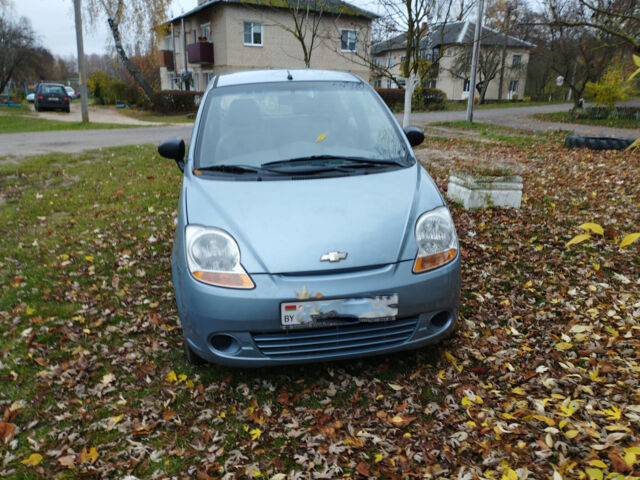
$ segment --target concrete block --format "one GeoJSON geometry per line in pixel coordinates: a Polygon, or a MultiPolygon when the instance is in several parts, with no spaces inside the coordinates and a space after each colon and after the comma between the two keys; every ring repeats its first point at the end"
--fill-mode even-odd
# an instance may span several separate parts
{"type": "Polygon", "coordinates": [[[463,204],[466,209],[476,208],[497,207],[509,207],[519,209],[521,205],[522,191],[523,182],[521,177],[517,176],[504,176],[500,177],[482,176],[474,176],[470,174],[459,172],[454,172],[450,175],[447,193],[447,198],[463,204]]]}

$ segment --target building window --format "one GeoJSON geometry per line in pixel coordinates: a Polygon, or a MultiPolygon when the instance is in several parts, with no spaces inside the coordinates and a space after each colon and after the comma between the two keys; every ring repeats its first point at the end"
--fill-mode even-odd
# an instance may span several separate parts
{"type": "Polygon", "coordinates": [[[201,37],[206,39],[207,43],[211,41],[211,27],[210,23],[205,24],[201,25],[201,37]]]}
{"type": "Polygon", "coordinates": [[[425,82],[425,86],[428,88],[432,88],[435,89],[436,87],[436,80],[434,79],[430,79],[425,82]]]}
{"type": "Polygon", "coordinates": [[[348,52],[356,52],[357,42],[357,30],[341,30],[341,50],[348,52]]]}
{"type": "Polygon", "coordinates": [[[463,93],[469,93],[470,91],[470,79],[466,79],[464,80],[463,89],[463,93]]]}
{"type": "Polygon", "coordinates": [[[512,94],[516,94],[518,91],[519,84],[519,80],[511,80],[509,87],[509,93],[512,94]]]}
{"type": "Polygon", "coordinates": [[[192,30],[192,43],[196,43],[198,40],[197,29],[194,27],[192,30]]]}
{"type": "Polygon", "coordinates": [[[390,55],[387,59],[387,68],[391,68],[392,64],[392,56],[390,55]]]}
{"type": "Polygon", "coordinates": [[[521,65],[521,55],[514,55],[513,57],[513,61],[512,65],[513,67],[517,67],[517,66],[521,65]]]}
{"type": "Polygon", "coordinates": [[[387,84],[387,88],[392,88],[392,81],[389,79],[387,79],[386,86],[387,84]]]}
{"type": "Polygon", "coordinates": [[[374,65],[378,67],[382,66],[382,59],[378,57],[375,57],[374,60],[374,65]]]}
{"type": "Polygon", "coordinates": [[[374,82],[374,87],[377,88],[381,88],[382,83],[380,78],[376,78],[374,82]]]}
{"type": "Polygon", "coordinates": [[[182,42],[181,40],[181,36],[177,34],[176,33],[174,40],[175,53],[178,54],[180,53],[180,46],[182,42]]]}
{"type": "Polygon", "coordinates": [[[213,77],[213,72],[211,71],[204,71],[202,72],[203,78],[203,89],[204,91],[212,79],[213,77]]]}
{"type": "Polygon", "coordinates": [[[194,90],[196,91],[200,91],[200,74],[197,72],[193,72],[193,82],[194,90]]]}
{"type": "Polygon", "coordinates": [[[164,48],[166,50],[172,50],[173,47],[172,42],[172,38],[170,34],[165,36],[164,43],[165,43],[164,48]]]}
{"type": "Polygon", "coordinates": [[[244,28],[244,45],[253,46],[263,46],[262,23],[256,22],[243,22],[244,28]]]}

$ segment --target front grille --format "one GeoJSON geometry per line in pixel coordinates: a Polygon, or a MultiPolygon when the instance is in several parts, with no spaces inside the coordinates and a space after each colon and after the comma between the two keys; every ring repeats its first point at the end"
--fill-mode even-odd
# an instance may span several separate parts
{"type": "Polygon", "coordinates": [[[277,359],[318,357],[323,358],[347,354],[356,354],[400,345],[409,339],[415,330],[419,317],[412,317],[391,322],[371,323],[361,323],[354,325],[349,325],[315,329],[288,331],[283,331],[272,333],[254,333],[252,337],[259,350],[266,356],[277,359]]]}

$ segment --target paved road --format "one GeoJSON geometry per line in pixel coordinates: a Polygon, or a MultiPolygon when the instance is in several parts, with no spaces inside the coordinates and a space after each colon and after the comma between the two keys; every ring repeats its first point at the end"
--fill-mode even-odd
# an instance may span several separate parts
{"type": "Polygon", "coordinates": [[[0,134],[0,156],[18,157],[56,152],[69,153],[77,153],[90,149],[124,145],[147,144],[157,144],[169,137],[180,137],[187,141],[191,138],[192,124],[186,124],[178,126],[172,126],[118,129],[92,130],[51,131],[30,133],[0,134]]]}
{"type": "MultiPolygon", "coordinates": [[[[121,145],[144,144],[157,144],[168,137],[179,136],[187,141],[191,137],[192,125],[101,130],[40,132],[34,133],[0,134],[0,158],[4,156],[16,157],[55,152],[76,153],[89,149],[121,145]]],[[[640,137],[640,129],[618,129],[594,126],[536,121],[527,116],[536,113],[543,113],[569,110],[572,104],[559,104],[529,107],[498,108],[475,111],[474,120],[482,122],[534,130],[572,130],[579,134],[631,137],[640,137]]],[[[467,117],[465,111],[419,113],[412,115],[412,124],[423,125],[431,122],[463,120],[467,117]]],[[[640,105],[640,101],[635,100],[626,104],[640,105]]]]}
{"type": "MultiPolygon", "coordinates": [[[[580,135],[614,136],[630,138],[640,138],[640,129],[624,129],[599,126],[540,121],[529,116],[536,113],[546,113],[567,111],[573,107],[573,103],[560,104],[524,107],[500,108],[474,110],[474,121],[504,126],[531,130],[552,131],[559,130],[572,131],[580,135]]],[[[417,125],[422,125],[434,122],[466,120],[466,111],[449,111],[445,112],[429,112],[412,114],[411,123],[417,125]]],[[[624,105],[640,107],[640,100],[624,101],[624,105]]],[[[401,115],[396,116],[401,120],[401,115]]]]}

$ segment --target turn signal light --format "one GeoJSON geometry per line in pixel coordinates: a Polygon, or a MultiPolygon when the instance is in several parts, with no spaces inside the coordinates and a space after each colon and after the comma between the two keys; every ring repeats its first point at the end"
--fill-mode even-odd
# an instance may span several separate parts
{"type": "Polygon", "coordinates": [[[202,271],[196,271],[192,273],[194,277],[204,283],[217,286],[230,288],[243,289],[252,289],[255,285],[247,273],[226,273],[202,271]]]}
{"type": "Polygon", "coordinates": [[[430,255],[416,258],[413,269],[413,273],[421,273],[438,267],[447,263],[455,258],[457,251],[457,249],[452,248],[445,251],[430,255]]]}

